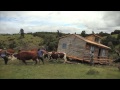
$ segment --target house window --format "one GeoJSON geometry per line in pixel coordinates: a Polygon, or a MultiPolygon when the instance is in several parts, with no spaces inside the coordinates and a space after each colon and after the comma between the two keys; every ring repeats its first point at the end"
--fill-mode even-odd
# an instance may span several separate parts
{"type": "Polygon", "coordinates": [[[102,49],[102,56],[106,56],[105,49],[102,49]]]}
{"type": "Polygon", "coordinates": [[[92,52],[94,52],[95,48],[94,46],[91,46],[90,50],[90,54],[92,52]]]}
{"type": "Polygon", "coordinates": [[[65,49],[66,49],[66,45],[67,47],[66,43],[63,43],[62,48],[65,49]]]}

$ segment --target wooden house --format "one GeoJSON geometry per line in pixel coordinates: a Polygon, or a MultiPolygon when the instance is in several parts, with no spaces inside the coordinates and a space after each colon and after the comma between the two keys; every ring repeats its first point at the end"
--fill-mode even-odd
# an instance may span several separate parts
{"type": "Polygon", "coordinates": [[[69,34],[71,35],[67,35],[60,38],[59,41],[58,45],[57,52],[65,52],[67,56],[67,57],[72,58],[78,60],[80,60],[86,62],[90,62],[90,54],[93,50],[94,54],[94,62],[96,63],[101,63],[99,64],[107,63],[105,64],[109,63],[108,53],[109,54],[110,47],[104,45],[100,43],[101,39],[101,37],[97,35],[92,35],[85,37],[85,38],[79,35],[73,34],[69,34]]]}

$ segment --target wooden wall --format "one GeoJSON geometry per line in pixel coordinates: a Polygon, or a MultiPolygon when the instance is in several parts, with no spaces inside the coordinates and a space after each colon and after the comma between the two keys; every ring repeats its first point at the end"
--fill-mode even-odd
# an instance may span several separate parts
{"type": "Polygon", "coordinates": [[[91,36],[84,37],[87,39],[91,41],[95,41],[95,36],[91,35],[91,36]]]}
{"type": "Polygon", "coordinates": [[[101,42],[100,38],[97,37],[93,35],[89,35],[91,36],[84,37],[87,39],[91,41],[92,41],[99,43],[101,42]],[[96,41],[95,40],[95,39],[99,39],[96,41]]]}

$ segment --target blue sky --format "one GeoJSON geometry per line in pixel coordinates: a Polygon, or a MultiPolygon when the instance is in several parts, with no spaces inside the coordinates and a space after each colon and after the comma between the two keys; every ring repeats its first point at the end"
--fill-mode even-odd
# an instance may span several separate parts
{"type": "Polygon", "coordinates": [[[93,30],[96,33],[98,33],[102,31],[105,32],[110,33],[115,30],[117,29],[120,30],[120,11],[0,11],[0,33],[7,33],[11,34],[15,33],[19,33],[20,29],[23,28],[25,32],[25,33],[32,32],[42,32],[40,31],[49,32],[57,32],[57,30],[59,30],[64,33],[70,33],[72,34],[76,32],[78,34],[79,34],[84,30],[85,30],[87,34],[92,33],[93,30]]]}

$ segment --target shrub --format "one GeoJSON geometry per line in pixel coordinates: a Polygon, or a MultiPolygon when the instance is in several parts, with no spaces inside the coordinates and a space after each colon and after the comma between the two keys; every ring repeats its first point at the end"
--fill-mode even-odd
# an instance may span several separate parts
{"type": "Polygon", "coordinates": [[[89,75],[99,74],[99,72],[98,71],[94,69],[90,69],[87,73],[89,75]]]}

